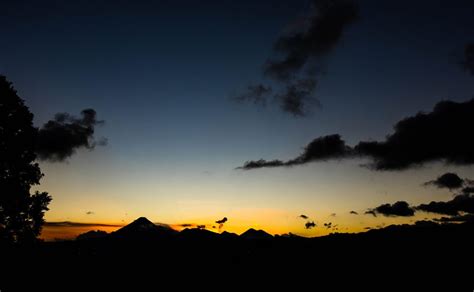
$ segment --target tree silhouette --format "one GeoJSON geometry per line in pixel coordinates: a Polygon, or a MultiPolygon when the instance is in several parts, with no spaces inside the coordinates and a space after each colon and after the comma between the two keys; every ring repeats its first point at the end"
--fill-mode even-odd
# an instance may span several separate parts
{"type": "Polygon", "coordinates": [[[0,75],[0,241],[18,243],[28,243],[34,241],[40,233],[44,220],[44,212],[48,210],[47,206],[52,199],[47,192],[38,192],[30,193],[32,186],[38,185],[43,175],[38,164],[34,162],[36,158],[35,147],[38,129],[33,126],[33,115],[29,110],[5,76],[0,75]]]}

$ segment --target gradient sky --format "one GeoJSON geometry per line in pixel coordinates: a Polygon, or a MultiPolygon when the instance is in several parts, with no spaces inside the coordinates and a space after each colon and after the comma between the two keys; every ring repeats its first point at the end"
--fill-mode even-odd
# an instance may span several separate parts
{"type": "Polygon", "coordinates": [[[225,216],[229,218],[225,230],[241,232],[250,227],[262,228],[272,233],[290,232],[312,236],[329,232],[321,227],[305,231],[300,214],[306,214],[320,225],[325,222],[339,223],[340,231],[358,231],[370,226],[415,220],[429,216],[423,213],[408,219],[350,215],[351,209],[361,213],[382,203],[405,200],[413,204],[450,199],[453,193],[420,185],[447,171],[457,172],[460,176],[474,178],[474,168],[447,166],[437,163],[401,172],[378,172],[359,167],[360,160],[334,161],[287,168],[242,171],[233,169],[250,159],[294,158],[315,137],[339,132],[350,146],[361,140],[384,139],[398,120],[421,111],[430,111],[436,102],[445,99],[464,101],[474,96],[474,81],[458,64],[465,43],[474,40],[474,3],[470,1],[361,1],[360,19],[344,33],[343,40],[327,61],[327,73],[321,80],[316,94],[322,104],[308,117],[296,118],[281,111],[275,103],[262,107],[236,103],[231,99],[251,82],[261,80],[261,66],[272,53],[272,42],[308,9],[309,1],[66,1],[27,1],[3,1],[0,13],[0,73],[7,76],[35,115],[35,123],[38,127],[59,112],[78,114],[84,108],[94,108],[106,124],[98,129],[97,137],[107,137],[109,144],[91,151],[81,150],[65,163],[40,162],[45,176],[39,189],[47,191],[54,197],[45,220],[125,224],[143,215],[153,221],[171,224],[190,223],[209,224],[225,216]]]}

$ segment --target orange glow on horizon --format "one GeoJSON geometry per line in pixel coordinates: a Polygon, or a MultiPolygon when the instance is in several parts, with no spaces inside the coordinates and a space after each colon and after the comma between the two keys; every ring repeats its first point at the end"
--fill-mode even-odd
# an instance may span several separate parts
{"type": "MultiPolygon", "coordinates": [[[[299,226],[294,226],[291,231],[281,226],[265,226],[265,227],[258,225],[234,224],[224,225],[219,231],[218,224],[212,226],[207,225],[205,229],[216,233],[221,233],[225,231],[239,235],[251,228],[258,230],[260,229],[273,235],[282,235],[291,233],[299,236],[310,237],[316,237],[328,235],[328,234],[337,232],[342,233],[354,233],[366,231],[366,229],[362,226],[351,226],[337,231],[324,228],[320,226],[310,230],[303,229],[299,226]]],[[[46,225],[43,228],[40,238],[46,241],[69,240],[75,239],[79,235],[91,231],[101,230],[110,233],[115,231],[126,225],[126,224],[107,225],[98,223],[94,224],[80,223],[84,225],[73,226],[75,225],[56,226],[46,225]]],[[[192,224],[173,224],[167,225],[174,230],[181,231],[187,228],[197,228],[198,225],[203,225],[205,224],[194,223],[192,224]]]]}

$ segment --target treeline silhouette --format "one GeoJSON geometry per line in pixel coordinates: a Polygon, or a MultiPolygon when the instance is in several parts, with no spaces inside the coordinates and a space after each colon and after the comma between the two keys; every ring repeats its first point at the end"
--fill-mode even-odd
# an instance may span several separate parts
{"type": "MultiPolygon", "coordinates": [[[[308,277],[332,279],[340,275],[351,275],[359,277],[382,277],[378,280],[396,277],[405,281],[426,282],[427,286],[437,283],[468,287],[472,282],[470,270],[461,268],[464,263],[471,263],[474,259],[472,248],[474,241],[472,235],[474,220],[469,220],[460,224],[442,224],[429,221],[420,221],[412,225],[395,225],[356,234],[332,234],[324,237],[306,238],[290,234],[279,236],[273,236],[263,231],[251,229],[239,236],[230,232],[217,233],[198,228],[188,229],[178,232],[164,226],[157,226],[144,218],[139,219],[111,234],[93,231],[70,241],[45,242],[27,250],[14,247],[2,251],[3,264],[13,267],[26,265],[48,267],[34,271],[35,276],[46,276],[52,272],[57,273],[84,272],[94,277],[103,274],[138,275],[146,278],[142,281],[152,281],[151,275],[179,274],[183,277],[197,276],[202,277],[232,274],[237,278],[241,275],[250,275],[261,282],[267,273],[285,275],[286,279],[302,280],[308,277]],[[427,272],[434,278],[428,281],[422,275],[427,272]]],[[[15,269],[11,269],[5,274],[14,273],[15,269]]]]}

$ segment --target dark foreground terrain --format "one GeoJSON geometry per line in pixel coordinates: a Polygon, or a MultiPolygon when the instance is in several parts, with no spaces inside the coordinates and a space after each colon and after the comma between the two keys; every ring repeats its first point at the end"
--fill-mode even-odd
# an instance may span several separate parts
{"type": "MultiPolygon", "coordinates": [[[[457,224],[438,224],[431,222],[419,222],[414,225],[391,226],[358,234],[337,234],[316,238],[304,238],[290,235],[273,237],[262,231],[250,230],[239,236],[226,232],[219,234],[199,229],[187,229],[179,233],[165,227],[156,226],[143,217],[112,234],[90,232],[73,241],[55,242],[44,242],[28,248],[2,247],[2,291],[15,291],[32,284],[36,287],[50,288],[59,285],[58,279],[67,279],[65,287],[87,283],[96,280],[109,284],[132,283],[137,286],[169,281],[181,287],[208,285],[208,281],[231,279],[237,283],[256,281],[278,286],[278,283],[289,282],[295,285],[313,285],[330,282],[334,285],[350,285],[354,282],[378,290],[386,290],[395,286],[416,284],[429,287],[449,285],[447,291],[472,291],[474,280],[474,256],[473,221],[457,224]]],[[[222,289],[226,291],[234,289],[230,286],[222,289]]],[[[137,291],[161,289],[137,289],[137,291]]],[[[96,290],[91,286],[86,290],[96,290]]]]}

